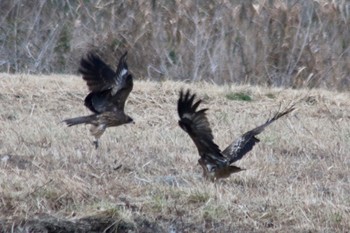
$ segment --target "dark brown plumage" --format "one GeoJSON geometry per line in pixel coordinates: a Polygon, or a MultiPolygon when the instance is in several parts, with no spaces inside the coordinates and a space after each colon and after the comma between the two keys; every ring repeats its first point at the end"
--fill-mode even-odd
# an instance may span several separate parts
{"type": "Polygon", "coordinates": [[[125,114],[124,110],[125,102],[133,87],[133,76],[129,73],[126,61],[127,51],[120,59],[116,72],[115,72],[94,53],[89,53],[86,57],[81,59],[79,71],[83,76],[83,78],[86,82],[90,92],[86,97],[84,101],[85,106],[94,113],[91,115],[63,120],[69,126],[80,124],[91,124],[91,133],[95,138],[94,143],[97,149],[99,139],[107,127],[117,126],[133,122],[132,118],[125,114]]]}
{"type": "Polygon", "coordinates": [[[200,157],[198,163],[203,167],[203,175],[207,178],[213,181],[220,178],[225,178],[236,172],[245,170],[231,164],[241,159],[246,153],[250,151],[259,140],[255,136],[259,134],[269,125],[276,120],[294,110],[293,106],[282,112],[279,112],[263,124],[243,134],[223,151],[219,149],[218,145],[214,143],[212,132],[205,112],[209,109],[203,109],[196,111],[202,100],[195,101],[196,96],[195,94],[191,94],[189,90],[185,93],[181,90],[177,108],[180,119],[178,123],[181,128],[188,133],[197,147],[200,157]]]}

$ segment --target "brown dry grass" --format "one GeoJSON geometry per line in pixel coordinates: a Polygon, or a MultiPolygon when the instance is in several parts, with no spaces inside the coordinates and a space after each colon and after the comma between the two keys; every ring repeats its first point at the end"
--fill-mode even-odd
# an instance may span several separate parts
{"type": "Polygon", "coordinates": [[[59,122],[63,119],[89,113],[81,103],[87,91],[84,82],[77,76],[34,76],[1,74],[0,144],[0,218],[14,219],[16,216],[30,218],[43,212],[59,217],[73,218],[85,216],[105,210],[117,212],[124,220],[132,222],[135,216],[145,216],[150,222],[155,222],[167,232],[347,232],[350,228],[350,160],[348,152],[350,148],[350,109],[349,94],[330,92],[322,90],[290,90],[245,86],[216,86],[204,83],[190,85],[179,82],[168,81],[160,83],[137,81],[125,109],[135,120],[137,124],[108,129],[102,137],[100,149],[95,150],[87,127],[81,126],[69,128],[59,122]],[[215,184],[205,181],[201,176],[201,169],[197,164],[198,155],[194,145],[188,136],[177,125],[176,102],[181,87],[189,87],[205,100],[203,107],[210,107],[208,114],[214,133],[216,142],[223,148],[240,134],[263,122],[278,109],[298,99],[297,111],[273,124],[260,136],[261,142],[239,164],[247,170],[215,184]],[[228,100],[225,95],[237,92],[248,93],[254,100],[250,102],[228,100]]]}

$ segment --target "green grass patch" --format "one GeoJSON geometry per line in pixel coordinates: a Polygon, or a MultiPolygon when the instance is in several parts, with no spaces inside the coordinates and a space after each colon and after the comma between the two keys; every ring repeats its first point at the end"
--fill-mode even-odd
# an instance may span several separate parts
{"type": "Polygon", "coordinates": [[[231,92],[233,93],[226,94],[226,98],[230,100],[243,101],[252,101],[252,97],[247,93],[243,92],[231,92]]]}
{"type": "Polygon", "coordinates": [[[190,195],[188,199],[188,202],[193,204],[200,203],[204,203],[208,201],[209,199],[209,195],[208,193],[204,193],[197,191],[191,194],[190,195]]]}
{"type": "Polygon", "coordinates": [[[277,97],[272,93],[267,93],[266,96],[267,97],[271,99],[275,99],[277,97]]]}

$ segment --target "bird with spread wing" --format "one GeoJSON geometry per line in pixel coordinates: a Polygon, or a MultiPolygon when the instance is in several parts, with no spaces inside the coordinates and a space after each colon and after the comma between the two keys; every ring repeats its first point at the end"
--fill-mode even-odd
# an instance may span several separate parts
{"type": "Polygon", "coordinates": [[[181,90],[177,108],[180,119],[178,123],[181,128],[188,133],[197,147],[200,157],[198,161],[202,168],[204,177],[213,181],[220,178],[224,178],[229,177],[231,174],[245,170],[231,164],[239,160],[248,152],[252,149],[255,144],[259,142],[259,139],[255,137],[262,132],[266,127],[276,120],[294,110],[294,106],[290,107],[284,111],[276,113],[273,117],[269,119],[263,124],[243,134],[225,149],[226,150],[221,151],[218,146],[213,140],[214,138],[206,114],[207,109],[197,110],[202,100],[195,100],[196,96],[195,94],[191,94],[189,89],[185,94],[183,90],[181,90]]]}
{"type": "Polygon", "coordinates": [[[104,132],[107,127],[112,127],[134,122],[133,119],[124,113],[124,106],[127,98],[133,87],[133,78],[129,71],[126,61],[127,51],[121,57],[116,71],[113,71],[100,57],[93,53],[88,53],[86,57],[81,59],[79,71],[86,82],[90,92],[86,97],[84,101],[85,106],[94,113],[87,116],[78,117],[64,120],[67,125],[70,126],[81,124],[91,124],[90,132],[95,137],[94,142],[96,149],[98,146],[98,140],[104,132]]]}

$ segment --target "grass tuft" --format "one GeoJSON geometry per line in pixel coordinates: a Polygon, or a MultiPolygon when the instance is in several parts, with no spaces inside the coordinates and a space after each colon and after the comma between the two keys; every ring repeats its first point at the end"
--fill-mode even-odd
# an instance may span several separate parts
{"type": "Polygon", "coordinates": [[[192,204],[204,203],[208,201],[210,197],[208,193],[196,191],[196,192],[190,194],[189,199],[188,197],[188,202],[192,204]]]}
{"type": "Polygon", "coordinates": [[[267,93],[265,96],[271,99],[275,99],[276,98],[275,94],[271,93],[267,93]]]}
{"type": "Polygon", "coordinates": [[[248,101],[248,102],[252,101],[252,97],[247,93],[243,92],[235,92],[237,93],[230,92],[232,93],[226,94],[226,98],[230,100],[243,101],[248,101]]]}

